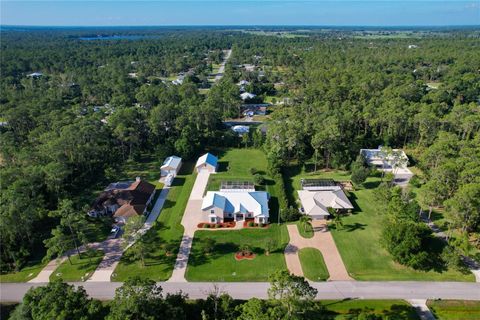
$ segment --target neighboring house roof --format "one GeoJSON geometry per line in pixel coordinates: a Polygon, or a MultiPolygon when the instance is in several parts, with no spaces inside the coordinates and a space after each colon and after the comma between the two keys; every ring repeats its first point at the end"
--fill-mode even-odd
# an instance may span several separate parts
{"type": "Polygon", "coordinates": [[[196,167],[206,164],[213,166],[213,167],[217,167],[218,159],[218,158],[213,155],[209,153],[207,153],[198,158],[196,165],[196,167]]]}
{"type": "Polygon", "coordinates": [[[305,212],[306,214],[313,215],[330,215],[327,208],[330,207],[336,209],[353,209],[353,206],[346,196],[341,187],[336,187],[329,190],[312,191],[306,190],[302,190],[298,191],[298,194],[305,212]]]}
{"type": "Polygon", "coordinates": [[[29,77],[39,77],[43,76],[43,73],[38,72],[34,72],[27,75],[29,77]]]}
{"type": "Polygon", "coordinates": [[[250,83],[246,80],[242,80],[237,84],[241,86],[247,85],[250,83]]]}
{"type": "Polygon", "coordinates": [[[240,96],[242,100],[253,99],[255,96],[256,98],[256,95],[252,93],[247,92],[243,92],[245,93],[240,94],[240,96]]]}
{"type": "Polygon", "coordinates": [[[241,133],[247,133],[249,132],[249,128],[248,126],[236,125],[237,126],[233,126],[232,129],[234,132],[241,133]]]}
{"type": "Polygon", "coordinates": [[[252,212],[254,217],[262,216],[268,218],[269,216],[269,210],[268,206],[269,194],[264,191],[245,192],[241,191],[237,192],[232,191],[226,192],[212,191],[208,191],[202,202],[202,210],[207,210],[213,207],[220,208],[223,212],[235,214],[238,213],[243,213],[252,212]]]}
{"type": "Polygon", "coordinates": [[[182,159],[179,157],[175,156],[171,156],[167,158],[166,158],[161,167],[161,169],[167,168],[171,168],[176,169],[180,166],[182,159]]]}
{"type": "Polygon", "coordinates": [[[94,204],[94,209],[98,210],[105,206],[118,205],[119,207],[114,214],[115,217],[129,217],[136,214],[140,215],[144,213],[148,201],[155,190],[155,186],[145,181],[138,180],[133,182],[128,181],[112,183],[100,195],[96,200],[94,204]]]}
{"type": "MultiPolygon", "coordinates": [[[[360,153],[365,159],[369,164],[380,165],[394,165],[393,161],[394,157],[386,154],[384,150],[380,147],[376,149],[360,149],[360,153]]],[[[400,167],[406,167],[406,163],[408,162],[408,158],[404,151],[399,149],[391,149],[392,153],[397,153],[404,162],[400,164],[400,167]]],[[[397,165],[399,164],[394,164],[397,165]]]]}

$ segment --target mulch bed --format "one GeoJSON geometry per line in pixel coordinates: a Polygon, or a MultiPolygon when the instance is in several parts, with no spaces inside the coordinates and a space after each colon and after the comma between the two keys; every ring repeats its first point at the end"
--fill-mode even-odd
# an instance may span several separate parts
{"type": "Polygon", "coordinates": [[[211,229],[229,228],[233,228],[236,226],[236,222],[234,221],[230,221],[232,222],[216,223],[207,223],[203,222],[198,224],[197,226],[198,228],[211,229]]]}
{"type": "Polygon", "coordinates": [[[256,256],[257,255],[253,253],[247,254],[242,253],[244,252],[236,252],[235,255],[235,260],[240,261],[244,259],[249,260],[253,260],[256,256]]]}
{"type": "Polygon", "coordinates": [[[263,224],[255,223],[252,221],[244,221],[243,223],[243,227],[246,228],[259,228],[263,229],[264,228],[268,228],[269,226],[269,224],[263,224]],[[250,224],[254,223],[253,224],[253,225],[250,224]]]}

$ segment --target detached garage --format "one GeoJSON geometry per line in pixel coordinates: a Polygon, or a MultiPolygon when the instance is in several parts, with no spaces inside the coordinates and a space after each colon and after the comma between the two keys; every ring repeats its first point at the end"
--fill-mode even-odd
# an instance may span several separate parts
{"type": "Polygon", "coordinates": [[[178,173],[180,169],[182,164],[182,160],[180,157],[174,156],[170,156],[165,160],[161,167],[161,177],[164,177],[170,175],[176,176],[178,173]]]}
{"type": "Polygon", "coordinates": [[[196,167],[197,172],[200,172],[205,170],[212,173],[217,172],[218,158],[213,155],[209,153],[207,153],[203,155],[198,159],[195,167],[196,167]]]}

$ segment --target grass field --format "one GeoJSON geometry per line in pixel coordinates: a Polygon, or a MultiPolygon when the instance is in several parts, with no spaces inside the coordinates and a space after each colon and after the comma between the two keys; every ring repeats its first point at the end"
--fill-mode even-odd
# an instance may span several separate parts
{"type": "MultiPolygon", "coordinates": [[[[381,246],[380,241],[381,230],[384,217],[374,196],[375,189],[380,182],[380,178],[369,177],[363,188],[350,192],[349,198],[355,208],[352,215],[342,218],[344,227],[337,230],[332,226],[330,228],[347,270],[352,277],[358,280],[406,280],[429,281],[474,281],[474,274],[465,274],[452,270],[432,270],[427,272],[419,271],[395,263],[388,252],[381,246]]],[[[293,167],[286,170],[285,184],[290,201],[295,203],[298,197],[295,191],[300,189],[300,178],[331,178],[337,180],[350,180],[348,172],[339,172],[333,171],[314,174],[299,168],[293,167]]],[[[437,247],[443,245],[436,241],[431,245],[437,247]]]]}
{"type": "Polygon", "coordinates": [[[50,277],[50,281],[61,278],[65,281],[85,281],[91,276],[98,265],[101,261],[103,257],[103,251],[97,250],[94,255],[89,259],[84,253],[81,258],[77,254],[70,256],[71,264],[68,259],[64,262],[54,271],[50,277]]]}
{"type": "MultiPolygon", "coordinates": [[[[333,319],[337,320],[344,319],[356,319],[358,318],[354,316],[362,311],[367,311],[373,315],[382,317],[382,319],[405,319],[414,320],[419,318],[413,307],[403,300],[350,300],[324,300],[320,302],[325,308],[324,317],[321,319],[333,319]]],[[[376,317],[359,317],[358,319],[379,319],[376,317]]]]}
{"type": "Polygon", "coordinates": [[[139,177],[143,180],[145,180],[155,185],[157,189],[161,189],[164,185],[158,181],[160,177],[160,168],[162,164],[164,159],[159,159],[152,155],[144,155],[141,159],[137,160],[129,160],[126,162],[118,176],[118,181],[127,180],[135,180],[136,177],[139,177]]]}
{"type": "Polygon", "coordinates": [[[299,251],[299,256],[304,276],[308,279],[312,281],[325,281],[329,278],[329,274],[322,255],[318,249],[312,248],[304,248],[299,251]]]}
{"type": "Polygon", "coordinates": [[[125,253],[112,276],[112,281],[124,281],[130,277],[135,276],[152,279],[156,281],[160,281],[167,280],[171,275],[176,258],[176,253],[180,244],[184,229],[181,224],[181,220],[196,177],[193,173],[193,163],[185,162],[179,174],[175,179],[171,188],[168,194],[167,199],[158,219],[145,238],[149,248],[149,252],[145,260],[145,266],[142,266],[140,261],[132,259],[128,251],[125,253]],[[171,252],[167,256],[167,250],[171,252]],[[168,246],[173,249],[168,250],[168,246]]]}
{"type": "Polygon", "coordinates": [[[0,274],[0,282],[26,282],[36,277],[46,264],[40,260],[36,260],[38,261],[33,261],[29,263],[23,268],[19,272],[4,274],[0,274]]]}
{"type": "Polygon", "coordinates": [[[186,275],[187,281],[267,281],[270,274],[277,270],[286,269],[286,265],[283,252],[285,247],[289,240],[287,231],[284,225],[279,226],[273,223],[268,229],[250,229],[222,231],[196,231],[186,275]],[[248,245],[257,256],[252,260],[246,260],[236,261],[234,255],[244,245],[248,245]],[[213,239],[215,243],[213,251],[209,255],[205,254],[203,250],[204,246],[203,244],[207,238],[213,239]],[[265,255],[265,248],[266,242],[272,239],[275,243],[276,249],[272,251],[269,255],[265,255]]]}
{"type": "Polygon", "coordinates": [[[448,300],[429,300],[427,304],[429,308],[438,320],[474,320],[480,319],[480,301],[470,301],[448,300]]]}

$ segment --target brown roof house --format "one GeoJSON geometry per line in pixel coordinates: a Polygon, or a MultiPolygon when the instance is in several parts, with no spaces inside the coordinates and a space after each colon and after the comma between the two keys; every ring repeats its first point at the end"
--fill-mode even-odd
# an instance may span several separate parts
{"type": "Polygon", "coordinates": [[[110,184],[100,196],[96,200],[91,211],[89,213],[90,216],[113,215],[118,222],[125,222],[130,216],[141,215],[145,213],[147,208],[154,196],[155,190],[155,186],[138,178],[133,182],[119,182],[110,184]]]}

